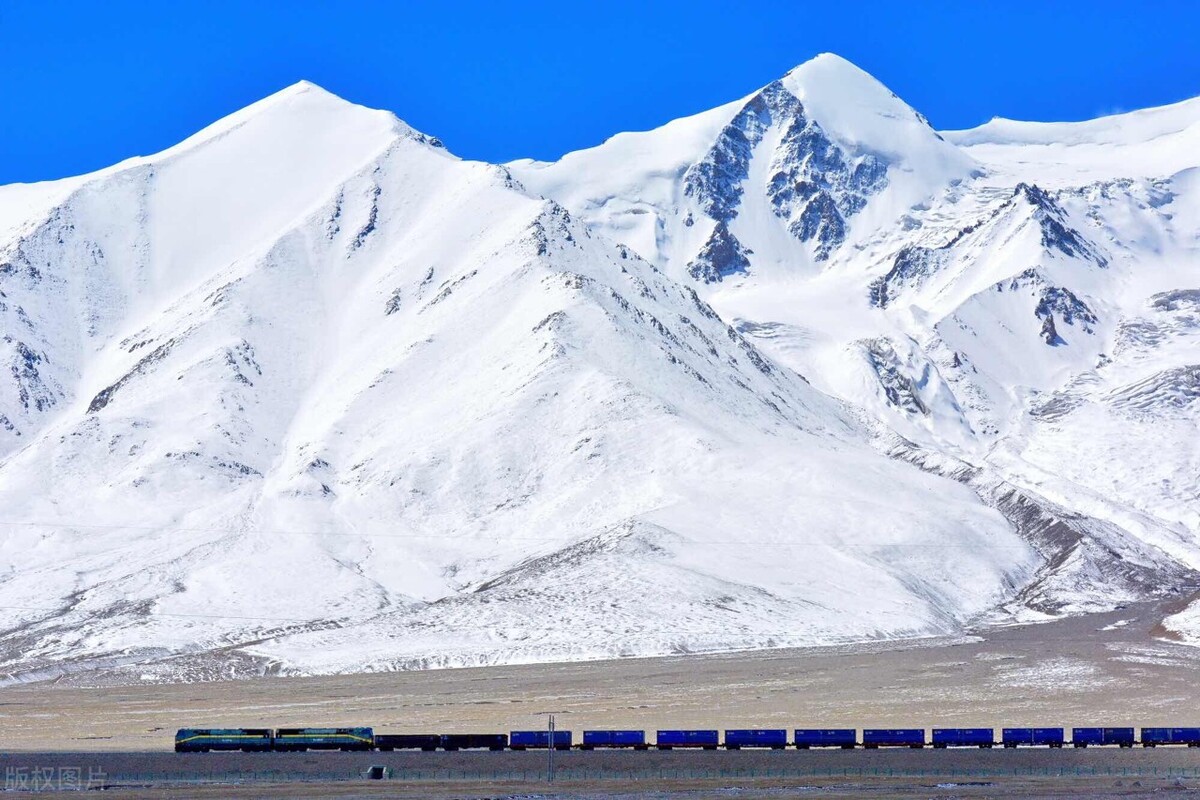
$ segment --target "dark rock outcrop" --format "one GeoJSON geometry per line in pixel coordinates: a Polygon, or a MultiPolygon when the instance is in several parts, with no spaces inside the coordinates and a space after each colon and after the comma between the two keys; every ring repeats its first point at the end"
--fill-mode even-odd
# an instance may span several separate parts
{"type": "Polygon", "coordinates": [[[770,158],[770,176],[766,195],[776,216],[786,221],[788,229],[799,241],[814,243],[814,258],[824,261],[846,238],[847,220],[865,206],[870,196],[888,186],[887,163],[871,152],[852,153],[833,141],[816,121],[808,117],[800,100],[777,81],[753,96],[724,129],[703,159],[688,169],[684,177],[684,195],[695,199],[703,212],[718,222],[727,224],[736,217],[743,198],[754,152],[771,128],[782,129],[780,141],[770,158]]]}
{"type": "Polygon", "coordinates": [[[718,222],[709,238],[698,254],[687,266],[688,273],[694,278],[709,283],[718,282],[731,275],[747,273],[750,265],[748,257],[750,253],[732,234],[724,222],[718,222]]]}

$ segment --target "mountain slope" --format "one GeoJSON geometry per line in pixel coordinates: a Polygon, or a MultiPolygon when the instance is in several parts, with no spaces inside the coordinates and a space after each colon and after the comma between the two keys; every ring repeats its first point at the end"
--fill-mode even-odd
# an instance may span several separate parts
{"type": "Polygon", "coordinates": [[[1,288],[14,369],[2,386],[9,429],[0,470],[0,600],[4,670],[17,680],[103,668],[165,678],[216,677],[268,670],[329,671],[643,654],[953,633],[1013,595],[1038,569],[1039,555],[967,488],[878,453],[856,416],[727,324],[693,288],[586,226],[562,206],[527,193],[505,168],[460,160],[390,115],[351,105],[302,83],[226,119],[169,151],[59,185],[6,188],[1,288]]]}
{"type": "Polygon", "coordinates": [[[1053,188],[1058,188],[1057,181],[1077,185],[1093,181],[1140,178],[1163,178],[1196,166],[1196,148],[1200,143],[1200,97],[1171,105],[1135,111],[1082,122],[1061,123],[1025,122],[997,118],[972,130],[944,132],[945,138],[961,147],[982,163],[1021,175],[1024,179],[1050,181],[1053,188]]]}
{"type": "Polygon", "coordinates": [[[1190,591],[1200,559],[1200,477],[1194,380],[1196,322],[1191,308],[1200,225],[1195,137],[1200,121],[1197,100],[1083,123],[1021,123],[998,120],[971,131],[938,134],[884,87],[839,58],[825,54],[742,100],[643,134],[624,134],[553,164],[515,162],[513,171],[530,187],[558,201],[695,289],[764,351],[856,410],[884,450],[938,474],[959,478],[1006,516],[1058,573],[1039,576],[1035,608],[1101,607],[1145,594],[1190,591]],[[1123,570],[1132,562],[1147,570],[1130,584],[1123,570]]]}

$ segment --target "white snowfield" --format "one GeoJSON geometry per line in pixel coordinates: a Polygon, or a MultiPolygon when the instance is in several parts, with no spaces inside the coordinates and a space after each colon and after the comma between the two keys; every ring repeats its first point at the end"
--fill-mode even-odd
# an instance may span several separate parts
{"type": "MultiPolygon", "coordinates": [[[[551,164],[465,162],[386,112],[362,109],[303,82],[232,115],[167,151],[67,181],[0,187],[0,483],[0,674],[11,682],[102,670],[160,680],[399,669],[695,652],[962,634],[967,626],[1082,612],[1153,597],[1186,597],[1200,587],[1200,100],[1086,123],[993,123],[944,136],[878,82],[836,56],[822,55],[746,98],[650,132],[625,134],[551,164]]],[[[1200,640],[1200,609],[1165,621],[1182,638],[1200,640]]]]}

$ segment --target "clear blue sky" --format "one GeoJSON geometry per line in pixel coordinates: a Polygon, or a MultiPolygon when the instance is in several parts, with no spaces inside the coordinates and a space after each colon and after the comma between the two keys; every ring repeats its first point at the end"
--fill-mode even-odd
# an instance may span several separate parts
{"type": "Polygon", "coordinates": [[[971,127],[995,116],[1044,120],[1077,119],[1200,96],[1200,2],[932,1],[687,2],[455,2],[161,1],[47,2],[43,0],[0,0],[0,183],[56,178],[99,168],[130,156],[159,151],[238,108],[305,77],[354,102],[390,109],[417,128],[441,138],[462,157],[497,160],[528,156],[547,159],[594,144],[621,130],[643,129],[726,102],[770,81],[819,52],[834,51],[872,73],[941,128],[971,127]]]}

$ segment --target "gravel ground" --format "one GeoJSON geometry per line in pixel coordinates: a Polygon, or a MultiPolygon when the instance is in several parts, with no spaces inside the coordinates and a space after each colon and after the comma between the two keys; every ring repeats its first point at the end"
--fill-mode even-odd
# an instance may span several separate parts
{"type": "Polygon", "coordinates": [[[100,765],[111,779],[143,763],[143,775],[184,766],[222,784],[129,787],[125,777],[105,797],[362,797],[465,798],[546,797],[614,798],[939,797],[1142,797],[1154,793],[1187,796],[1199,782],[1188,769],[1200,768],[1200,750],[908,751],[829,753],[572,753],[559,760],[567,771],[550,793],[541,773],[516,775],[501,769],[541,770],[540,754],[246,754],[178,756],[168,752],[175,728],[186,725],[266,727],[366,723],[381,732],[482,732],[541,727],[545,711],[556,711],[559,728],[578,732],[591,727],[794,727],[1074,725],[1200,725],[1200,650],[1152,637],[1163,608],[1145,604],[1102,615],[985,631],[965,640],[651,659],[307,678],[268,678],[222,683],[112,685],[111,676],[91,676],[99,686],[28,684],[0,688],[0,750],[5,768],[47,766],[78,766],[86,783],[88,765],[100,765]],[[569,773],[577,758],[582,768],[653,771],[662,762],[662,769],[689,768],[678,776],[569,773]],[[305,769],[337,769],[337,775],[273,776],[266,771],[307,762],[305,769]],[[360,776],[373,763],[398,770],[391,781],[369,782],[360,776]],[[402,772],[435,766],[460,772],[439,777],[402,772]],[[861,772],[888,764],[905,774],[861,772]],[[936,772],[959,763],[969,764],[958,773],[936,772]],[[812,773],[823,764],[843,772],[812,773]],[[756,764],[783,771],[761,775],[756,764]]]}

